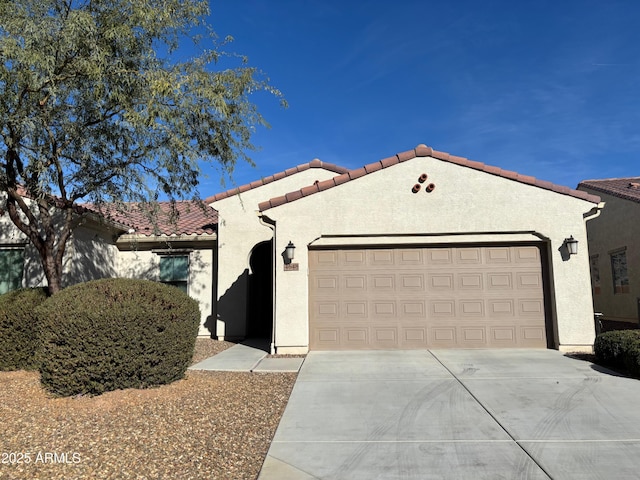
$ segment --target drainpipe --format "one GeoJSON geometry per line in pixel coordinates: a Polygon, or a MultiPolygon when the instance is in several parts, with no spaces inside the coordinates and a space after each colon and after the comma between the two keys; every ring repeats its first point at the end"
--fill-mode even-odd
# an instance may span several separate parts
{"type": "Polygon", "coordinates": [[[588,221],[593,219],[599,216],[603,208],[604,208],[606,204],[605,202],[601,202],[595,207],[594,207],[589,211],[583,214],[583,216],[585,223],[588,221]]]}
{"type": "Polygon", "coordinates": [[[272,230],[272,269],[271,273],[272,277],[271,281],[272,287],[272,330],[270,344],[270,354],[275,354],[276,314],[276,294],[275,296],[276,288],[276,256],[275,252],[276,246],[276,222],[265,216],[262,212],[258,212],[259,222],[263,225],[272,230]]]}
{"type": "MultiPolygon", "coordinates": [[[[594,207],[589,211],[583,214],[583,218],[585,222],[585,232],[586,230],[586,222],[598,217],[605,205],[605,202],[601,202],[595,207],[594,207]]],[[[603,313],[594,311],[594,321],[595,331],[596,337],[602,333],[602,319],[604,315],[603,313]]],[[[588,244],[588,237],[587,239],[587,246],[588,244]]]]}

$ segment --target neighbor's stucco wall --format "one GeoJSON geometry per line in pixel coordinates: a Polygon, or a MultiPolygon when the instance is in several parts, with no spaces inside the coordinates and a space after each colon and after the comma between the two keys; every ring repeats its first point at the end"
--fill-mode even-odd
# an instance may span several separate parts
{"type": "MultiPolygon", "coordinates": [[[[211,336],[211,330],[213,297],[213,249],[194,249],[185,253],[189,258],[188,294],[199,302],[201,315],[200,336],[211,336]]],[[[151,249],[145,249],[144,244],[139,244],[137,248],[132,250],[119,252],[116,269],[118,276],[128,278],[136,278],[156,281],[160,281],[160,254],[151,249]]],[[[173,247],[181,248],[177,242],[173,247]]]]}
{"type": "Polygon", "coordinates": [[[640,203],[627,200],[581,187],[581,189],[601,196],[606,205],[598,217],[587,223],[587,232],[589,240],[589,254],[593,256],[597,255],[600,277],[600,286],[599,293],[593,293],[595,311],[602,312],[607,319],[639,322],[640,307],[640,203]],[[613,279],[610,252],[626,247],[627,266],[629,279],[629,292],[614,294],[613,279]]]}
{"type": "Polygon", "coordinates": [[[308,263],[307,246],[323,235],[352,235],[480,234],[487,242],[508,240],[508,233],[533,231],[548,244],[552,295],[550,300],[558,347],[565,350],[590,348],[595,338],[591,296],[586,231],[583,214],[591,210],[596,204],[428,157],[419,157],[367,175],[330,189],[265,211],[265,215],[276,222],[276,289],[278,293],[275,310],[276,325],[275,344],[280,352],[305,351],[308,344],[308,263]],[[297,248],[298,271],[284,271],[280,255],[289,241],[293,241],[297,248]],[[569,257],[563,254],[562,241],[571,235],[580,242],[579,254],[569,257]],[[426,193],[424,188],[415,194],[410,190],[423,172],[436,187],[432,193],[426,193]]]}
{"type": "Polygon", "coordinates": [[[262,242],[271,240],[273,233],[270,227],[260,223],[258,215],[258,203],[269,199],[312,184],[317,180],[321,181],[337,176],[334,172],[320,168],[311,168],[247,191],[209,204],[218,211],[219,219],[218,228],[217,295],[216,315],[217,317],[216,334],[219,339],[233,339],[245,337],[247,324],[248,284],[250,272],[250,259],[253,248],[262,242]]]}
{"type": "MultiPolygon", "coordinates": [[[[91,226],[81,225],[75,229],[67,243],[63,260],[63,287],[95,279],[115,276],[115,266],[117,254],[117,249],[112,243],[112,233],[98,225],[91,224],[91,226]]],[[[42,287],[48,284],[42,266],[39,254],[23,233],[18,230],[8,217],[8,214],[0,217],[0,247],[24,246],[24,256],[23,287],[42,287]]]]}
{"type": "Polygon", "coordinates": [[[117,276],[116,263],[117,265],[118,250],[114,244],[114,233],[97,225],[90,226],[80,226],[72,233],[72,239],[68,245],[64,265],[63,287],[75,284],[103,278],[109,278],[117,276]]]}

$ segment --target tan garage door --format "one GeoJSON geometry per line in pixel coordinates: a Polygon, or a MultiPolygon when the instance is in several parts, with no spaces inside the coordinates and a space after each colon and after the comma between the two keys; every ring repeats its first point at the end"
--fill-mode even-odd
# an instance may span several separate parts
{"type": "Polygon", "coordinates": [[[496,246],[425,248],[310,250],[310,349],[319,350],[354,349],[474,348],[519,347],[547,347],[540,247],[531,245],[513,246],[496,246]]]}

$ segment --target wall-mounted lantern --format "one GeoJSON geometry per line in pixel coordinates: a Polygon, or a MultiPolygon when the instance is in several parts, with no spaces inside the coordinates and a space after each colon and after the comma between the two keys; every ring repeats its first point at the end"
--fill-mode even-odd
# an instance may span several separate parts
{"type": "Polygon", "coordinates": [[[571,235],[570,237],[565,239],[564,242],[568,252],[570,255],[574,255],[578,253],[578,240],[574,239],[575,238],[571,235]]]}
{"type": "Polygon", "coordinates": [[[295,250],[295,246],[290,240],[287,246],[286,246],[284,254],[284,258],[286,263],[290,263],[294,258],[295,250]]]}

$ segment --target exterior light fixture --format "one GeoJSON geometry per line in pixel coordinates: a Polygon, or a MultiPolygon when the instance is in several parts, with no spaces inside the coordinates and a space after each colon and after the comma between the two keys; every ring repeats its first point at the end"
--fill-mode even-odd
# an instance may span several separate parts
{"type": "Polygon", "coordinates": [[[295,248],[296,248],[294,244],[290,241],[289,242],[287,246],[286,245],[284,257],[287,262],[291,262],[294,258],[295,248]]]}
{"type": "Polygon", "coordinates": [[[578,253],[578,240],[574,239],[575,238],[571,235],[570,237],[565,239],[564,243],[570,255],[574,255],[578,253]]]}

